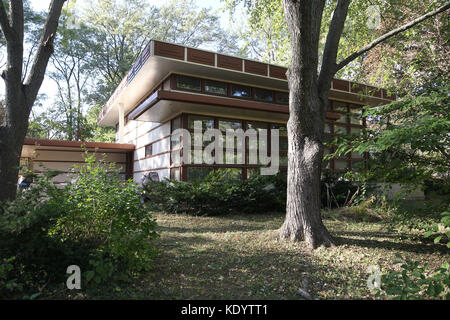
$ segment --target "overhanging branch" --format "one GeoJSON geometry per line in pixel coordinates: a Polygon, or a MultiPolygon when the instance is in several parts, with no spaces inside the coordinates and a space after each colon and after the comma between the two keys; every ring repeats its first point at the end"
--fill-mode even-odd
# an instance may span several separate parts
{"type": "Polygon", "coordinates": [[[438,14],[447,10],[450,8],[450,2],[445,5],[414,20],[404,25],[389,32],[378,38],[369,44],[365,46],[358,51],[352,54],[340,62],[337,66],[336,72],[338,71],[360,56],[377,46],[379,44],[413,27],[423,21],[438,14]]]}

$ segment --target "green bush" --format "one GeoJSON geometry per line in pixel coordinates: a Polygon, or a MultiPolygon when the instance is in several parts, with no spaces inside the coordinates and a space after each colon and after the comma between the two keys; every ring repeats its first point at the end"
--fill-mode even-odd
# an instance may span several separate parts
{"type": "Polygon", "coordinates": [[[141,189],[131,181],[123,181],[114,166],[102,160],[96,161],[94,155],[86,154],[86,165],[76,168],[79,172],[73,182],[62,188],[57,188],[51,181],[52,175],[38,176],[31,187],[19,192],[16,200],[1,205],[0,224],[0,297],[34,297],[39,288],[48,283],[59,283],[67,278],[66,269],[69,265],[77,265],[81,268],[84,284],[92,280],[98,283],[117,276],[124,279],[150,267],[155,250],[150,242],[157,237],[155,230],[156,222],[141,203],[141,189]]]}
{"type": "Polygon", "coordinates": [[[430,270],[426,264],[422,266],[419,262],[409,260],[397,255],[400,260],[394,263],[400,265],[401,271],[393,271],[386,274],[382,275],[382,289],[387,296],[396,299],[406,300],[427,299],[441,299],[450,300],[450,268],[448,263],[446,263],[436,270],[430,270]]]}
{"type": "Polygon", "coordinates": [[[321,203],[323,208],[334,208],[348,206],[360,201],[365,198],[367,191],[367,185],[362,183],[358,184],[350,179],[347,179],[345,175],[340,173],[335,173],[326,171],[322,176],[321,181],[321,203]]]}
{"type": "Polygon", "coordinates": [[[267,176],[255,175],[244,181],[233,179],[230,173],[227,169],[222,169],[210,173],[203,181],[183,182],[171,180],[160,182],[150,182],[144,185],[145,196],[152,209],[169,213],[180,213],[192,215],[206,215],[211,216],[232,213],[255,213],[275,211],[285,211],[286,183],[284,178],[279,174],[272,176],[267,176]]]}

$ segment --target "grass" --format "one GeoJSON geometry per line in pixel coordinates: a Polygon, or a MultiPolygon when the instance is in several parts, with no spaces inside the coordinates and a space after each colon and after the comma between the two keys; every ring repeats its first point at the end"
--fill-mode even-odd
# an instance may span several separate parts
{"type": "Polygon", "coordinates": [[[278,241],[278,230],[285,217],[281,214],[235,215],[216,217],[197,217],[156,213],[160,238],[156,244],[159,248],[154,269],[134,282],[101,294],[96,294],[90,298],[163,299],[302,299],[298,289],[306,290],[315,299],[372,299],[377,297],[367,287],[368,267],[378,265],[383,273],[397,268],[393,265],[396,253],[410,259],[427,263],[434,268],[450,260],[449,250],[444,246],[422,238],[419,233],[393,230],[378,214],[363,214],[357,210],[341,209],[325,212],[325,224],[339,245],[335,248],[320,248],[312,251],[303,243],[278,241]]]}

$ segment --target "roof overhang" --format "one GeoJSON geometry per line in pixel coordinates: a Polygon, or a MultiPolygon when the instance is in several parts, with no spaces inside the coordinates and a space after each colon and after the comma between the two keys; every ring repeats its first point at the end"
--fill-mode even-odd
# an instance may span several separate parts
{"type": "MultiPolygon", "coordinates": [[[[139,106],[132,111],[128,116],[128,120],[159,122],[164,122],[181,113],[199,114],[203,115],[245,119],[246,120],[267,121],[268,118],[272,121],[286,123],[289,117],[289,109],[287,105],[281,105],[251,101],[226,98],[180,92],[162,91],[157,91],[147,99],[139,106]]],[[[336,120],[340,118],[342,114],[327,112],[326,117],[330,120],[336,120]]]]}
{"type": "MultiPolygon", "coordinates": [[[[215,80],[237,83],[274,90],[288,91],[288,82],[286,76],[287,68],[250,60],[163,42],[152,39],[135,62],[129,72],[115,91],[107,103],[99,116],[98,124],[102,126],[113,126],[118,123],[119,113],[119,105],[123,107],[123,111],[125,115],[129,114],[153,93],[169,75],[175,73],[215,80]]],[[[340,79],[333,79],[331,88],[330,99],[339,100],[364,105],[378,105],[388,103],[396,98],[388,95],[386,90],[340,79]]]]}
{"type": "Polygon", "coordinates": [[[123,105],[125,115],[133,110],[146,97],[152,92],[172,73],[183,74],[215,80],[227,81],[283,91],[288,91],[288,85],[286,80],[277,79],[261,76],[199,64],[191,62],[177,60],[169,58],[157,56],[150,57],[136,76],[123,90],[119,96],[109,108],[109,109],[99,121],[98,124],[102,126],[112,126],[118,123],[119,108],[119,104],[123,105]]]}
{"type": "Polygon", "coordinates": [[[135,150],[135,145],[133,144],[103,143],[105,142],[88,142],[72,141],[58,140],[38,139],[34,139],[26,138],[23,147],[22,156],[27,157],[28,152],[32,152],[35,150],[39,150],[43,149],[48,150],[65,150],[82,151],[84,147],[87,151],[105,152],[129,152],[135,150]]]}

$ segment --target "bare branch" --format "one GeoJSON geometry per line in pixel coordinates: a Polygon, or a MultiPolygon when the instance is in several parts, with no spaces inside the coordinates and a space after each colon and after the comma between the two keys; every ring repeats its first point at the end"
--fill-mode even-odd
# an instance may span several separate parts
{"type": "Polygon", "coordinates": [[[395,36],[400,33],[405,31],[413,27],[423,21],[438,14],[447,10],[450,8],[450,2],[445,5],[416,19],[400,27],[393,30],[378,38],[369,44],[365,46],[358,51],[352,54],[340,62],[337,66],[337,71],[343,68],[351,62],[368,51],[372,49],[379,44],[395,36]]]}

